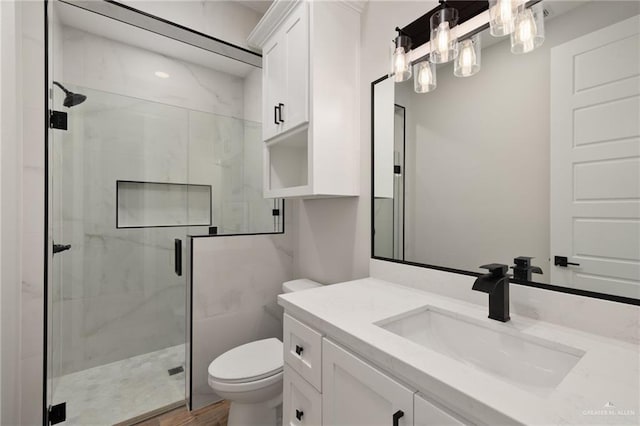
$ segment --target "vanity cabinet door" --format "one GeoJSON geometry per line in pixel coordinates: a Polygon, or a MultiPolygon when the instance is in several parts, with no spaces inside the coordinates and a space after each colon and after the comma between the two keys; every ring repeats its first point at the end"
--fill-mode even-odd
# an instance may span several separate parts
{"type": "Polygon", "coordinates": [[[435,425],[442,426],[464,426],[465,424],[453,416],[424,398],[417,393],[415,396],[414,410],[415,426],[431,426],[435,425]]]}
{"type": "Polygon", "coordinates": [[[375,426],[413,426],[413,396],[414,392],[350,353],[329,340],[323,339],[323,379],[322,410],[323,425],[327,426],[331,425],[340,426],[348,425],[375,426]]]}
{"type": "Polygon", "coordinates": [[[322,412],[321,405],[321,394],[315,389],[311,385],[288,366],[284,366],[283,412],[283,426],[322,426],[321,416],[322,412]]]}

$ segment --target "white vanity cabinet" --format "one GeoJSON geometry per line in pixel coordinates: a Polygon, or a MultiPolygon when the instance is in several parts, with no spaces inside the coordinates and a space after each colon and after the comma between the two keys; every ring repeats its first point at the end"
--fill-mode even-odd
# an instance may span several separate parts
{"type": "Polygon", "coordinates": [[[348,1],[276,0],[250,35],[249,44],[263,51],[263,90],[262,111],[263,133],[263,169],[264,197],[269,198],[315,198],[359,195],[360,172],[359,135],[360,3],[348,1]]]}
{"type": "Polygon", "coordinates": [[[384,426],[461,426],[466,424],[451,410],[431,401],[427,397],[379,369],[366,360],[339,345],[332,338],[294,318],[288,314],[284,315],[284,362],[283,425],[288,426],[338,426],[353,425],[384,426]]]}
{"type": "Polygon", "coordinates": [[[414,397],[414,426],[464,426],[466,423],[434,404],[418,393],[416,393],[414,397]]]}
{"type": "Polygon", "coordinates": [[[413,401],[414,391],[406,387],[327,339],[323,339],[323,383],[324,389],[322,397],[323,411],[323,425],[339,426],[348,425],[392,426],[413,426],[413,401]]]}

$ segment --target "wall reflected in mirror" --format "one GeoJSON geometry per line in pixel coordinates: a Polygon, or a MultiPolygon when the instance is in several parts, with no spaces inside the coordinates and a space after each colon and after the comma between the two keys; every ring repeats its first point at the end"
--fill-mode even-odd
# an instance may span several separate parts
{"type": "Polygon", "coordinates": [[[514,257],[532,257],[531,265],[540,267],[542,274],[534,273],[530,281],[637,299],[640,295],[640,3],[633,1],[546,1],[546,39],[541,47],[527,54],[512,55],[509,37],[493,38],[488,29],[482,32],[482,70],[469,78],[454,77],[453,62],[436,66],[438,88],[430,93],[415,94],[413,80],[395,84],[389,77],[373,85],[373,229],[373,256],[471,272],[483,272],[478,266],[495,262],[514,265],[514,257]]]}

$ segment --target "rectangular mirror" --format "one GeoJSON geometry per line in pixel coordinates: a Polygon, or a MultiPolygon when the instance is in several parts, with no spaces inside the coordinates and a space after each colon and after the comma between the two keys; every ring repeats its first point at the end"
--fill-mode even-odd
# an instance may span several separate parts
{"type": "Polygon", "coordinates": [[[453,61],[436,67],[437,89],[427,93],[415,93],[413,78],[399,84],[387,77],[372,83],[373,143],[373,257],[414,263],[466,273],[484,272],[478,266],[494,262],[513,265],[516,257],[530,257],[541,273],[519,271],[513,282],[558,289],[639,304],[640,289],[640,3],[633,1],[544,1],[546,38],[542,46],[526,54],[512,54],[510,37],[494,38],[487,29],[479,33],[481,40],[481,71],[470,77],[455,77],[453,61]]]}

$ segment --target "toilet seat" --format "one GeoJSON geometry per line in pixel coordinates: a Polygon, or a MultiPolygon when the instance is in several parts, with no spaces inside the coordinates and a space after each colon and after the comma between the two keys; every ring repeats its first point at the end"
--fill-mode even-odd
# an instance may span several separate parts
{"type": "Polygon", "coordinates": [[[282,370],[270,376],[257,380],[242,382],[227,382],[219,380],[211,376],[208,379],[208,383],[211,388],[218,392],[223,392],[231,394],[236,394],[240,393],[244,394],[259,390],[268,388],[271,386],[276,385],[281,388],[283,379],[283,372],[282,370]]]}
{"type": "Polygon", "coordinates": [[[222,385],[245,384],[251,382],[265,382],[282,372],[284,363],[282,342],[275,338],[269,338],[248,343],[234,348],[224,353],[211,362],[208,368],[209,378],[209,383],[216,383],[216,386],[222,385]]]}

